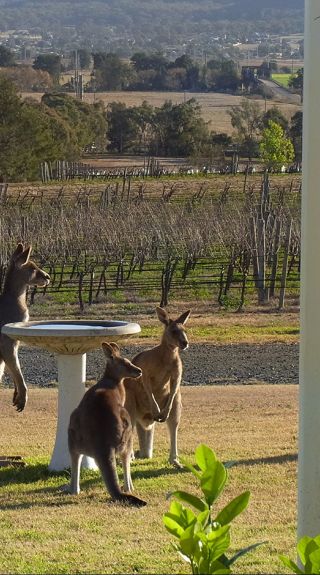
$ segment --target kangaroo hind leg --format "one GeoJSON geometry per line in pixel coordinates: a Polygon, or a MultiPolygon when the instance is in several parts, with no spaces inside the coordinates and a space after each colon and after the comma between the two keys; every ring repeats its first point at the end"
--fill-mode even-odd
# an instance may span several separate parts
{"type": "Polygon", "coordinates": [[[184,466],[179,462],[178,453],[177,440],[179,423],[180,423],[182,405],[181,404],[181,395],[179,391],[175,397],[173,403],[169,416],[166,423],[168,428],[170,441],[170,447],[169,462],[173,465],[178,468],[182,468],[184,466]]]}
{"type": "Polygon", "coordinates": [[[153,424],[149,429],[145,429],[138,421],[136,426],[139,442],[139,451],[137,455],[140,458],[144,458],[151,459],[153,456],[153,451],[154,429],[155,425],[153,424]]]}

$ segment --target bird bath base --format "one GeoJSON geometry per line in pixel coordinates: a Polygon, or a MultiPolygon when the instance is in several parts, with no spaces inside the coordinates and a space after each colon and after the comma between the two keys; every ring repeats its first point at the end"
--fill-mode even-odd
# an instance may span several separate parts
{"type": "MultiPolygon", "coordinates": [[[[100,347],[103,341],[115,341],[139,333],[141,329],[138,323],[118,321],[45,321],[41,322],[23,322],[4,325],[1,332],[13,339],[22,341],[28,345],[44,348],[57,354],[58,378],[58,414],[55,444],[49,466],[50,471],[60,471],[70,466],[70,461],[68,445],[68,426],[71,413],[79,404],[85,392],[86,370],[86,352],[100,347]]],[[[82,466],[91,469],[97,468],[93,459],[89,457],[83,457],[82,466]]]]}

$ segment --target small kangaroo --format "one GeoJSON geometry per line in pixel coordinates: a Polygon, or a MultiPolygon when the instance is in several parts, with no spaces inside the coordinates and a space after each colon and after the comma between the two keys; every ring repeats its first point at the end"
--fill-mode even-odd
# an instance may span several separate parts
{"type": "MultiPolygon", "coordinates": [[[[11,257],[5,279],[2,293],[0,296],[0,330],[5,323],[21,322],[28,321],[29,315],[26,299],[27,286],[33,286],[44,287],[49,284],[50,276],[29,259],[32,247],[30,246],[24,248],[20,242],[11,257]]],[[[20,413],[23,410],[27,401],[27,388],[20,367],[18,356],[19,341],[15,341],[2,333],[0,336],[0,379],[1,381],[5,366],[12,377],[14,384],[13,404],[20,413]]]]}
{"type": "Polygon", "coordinates": [[[130,469],[130,464],[132,449],[132,428],[128,411],[124,408],[125,392],[123,381],[124,377],[137,378],[141,376],[141,369],[133,364],[127,359],[121,357],[119,348],[116,343],[109,343],[103,342],[102,347],[107,360],[104,375],[96,384],[87,390],[79,405],[71,414],[68,432],[68,441],[71,460],[71,484],[67,490],[73,494],[78,494],[80,490],[79,480],[82,456],[86,455],[94,458],[100,470],[107,489],[113,499],[134,506],[145,506],[146,502],[128,493],[124,493],[120,490],[116,468],[116,454],[120,455],[123,467],[125,490],[129,492],[133,490],[130,469]]]}
{"type": "Polygon", "coordinates": [[[145,458],[152,458],[153,450],[154,422],[167,422],[170,438],[170,449],[169,462],[177,467],[182,467],[178,459],[177,440],[177,434],[180,421],[182,404],[181,399],[180,386],[182,375],[182,363],[179,352],[188,348],[188,341],[184,327],[190,315],[190,310],[183,313],[176,320],[172,320],[165,309],[157,306],[156,311],[159,319],[165,327],[160,344],[154,348],[141,352],[132,359],[133,363],[142,369],[142,375],[137,382],[127,379],[125,380],[126,398],[125,406],[131,417],[132,427],[136,424],[140,448],[137,456],[145,458]]]}

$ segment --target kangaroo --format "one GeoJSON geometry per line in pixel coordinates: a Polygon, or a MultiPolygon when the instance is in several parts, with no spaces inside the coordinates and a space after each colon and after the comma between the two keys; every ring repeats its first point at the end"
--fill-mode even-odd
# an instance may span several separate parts
{"type": "Polygon", "coordinates": [[[136,378],[141,376],[141,369],[133,364],[127,359],[121,357],[119,348],[116,343],[109,343],[103,342],[102,347],[106,357],[106,368],[103,376],[96,384],[87,390],[79,405],[71,414],[68,431],[68,442],[71,460],[71,483],[67,490],[73,494],[79,494],[80,490],[79,480],[82,456],[87,455],[94,458],[100,470],[107,489],[113,499],[134,506],[143,506],[147,503],[129,493],[124,493],[120,490],[116,468],[116,453],[120,455],[123,467],[125,490],[129,492],[133,490],[130,469],[130,464],[132,448],[132,428],[128,411],[124,408],[125,392],[123,381],[125,377],[136,378]]]}
{"type": "Polygon", "coordinates": [[[176,320],[172,320],[165,309],[157,306],[156,310],[158,318],[165,326],[160,344],[153,348],[140,353],[133,358],[133,363],[142,369],[142,376],[135,382],[129,379],[125,379],[126,399],[125,406],[131,417],[132,427],[136,425],[140,448],[137,456],[145,458],[152,458],[153,451],[154,421],[167,422],[170,438],[170,447],[169,462],[177,467],[182,467],[178,459],[177,440],[177,434],[180,421],[182,404],[181,399],[180,386],[182,375],[182,363],[179,352],[188,348],[188,341],[184,327],[190,315],[190,310],[183,313],[176,320]]]}
{"type": "MultiPolygon", "coordinates": [[[[28,321],[29,315],[26,299],[26,293],[28,286],[33,286],[44,287],[49,284],[50,276],[29,259],[32,248],[31,246],[24,248],[20,242],[16,248],[11,257],[5,279],[2,293],[0,297],[0,329],[7,323],[28,321]]],[[[24,409],[27,401],[27,388],[20,367],[18,356],[19,341],[15,341],[2,333],[0,336],[0,381],[5,367],[9,371],[14,383],[14,387],[13,404],[20,413],[24,409]]]]}

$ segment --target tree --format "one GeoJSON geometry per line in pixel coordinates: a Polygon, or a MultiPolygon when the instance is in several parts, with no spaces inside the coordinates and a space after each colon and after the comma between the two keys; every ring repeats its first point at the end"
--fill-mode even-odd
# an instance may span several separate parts
{"type": "Polygon", "coordinates": [[[303,68],[299,68],[301,69],[298,69],[295,75],[291,76],[288,82],[288,86],[302,93],[303,87],[303,82],[304,72],[303,68]]]}
{"type": "Polygon", "coordinates": [[[97,87],[104,90],[121,90],[128,87],[133,78],[133,72],[131,67],[120,59],[118,55],[111,53],[106,54],[102,53],[96,53],[93,55],[94,61],[95,75],[95,79],[97,87]]]}
{"type": "Polygon", "coordinates": [[[261,110],[258,103],[244,98],[241,102],[240,106],[233,106],[229,114],[231,118],[231,123],[236,131],[236,138],[240,146],[242,153],[250,159],[255,155],[258,150],[258,137],[260,133],[261,123],[261,110]]]}
{"type": "Polygon", "coordinates": [[[109,142],[109,149],[120,153],[129,151],[135,153],[141,154],[143,152],[148,154],[150,151],[150,147],[153,140],[154,128],[154,116],[155,112],[153,107],[144,101],[141,106],[135,106],[127,108],[125,104],[113,102],[108,106],[107,116],[108,122],[108,128],[107,135],[109,142]]]}
{"type": "Polygon", "coordinates": [[[290,164],[294,158],[294,148],[290,139],[285,136],[283,128],[277,123],[270,120],[267,128],[264,129],[259,147],[261,157],[265,165],[268,169],[279,170],[282,165],[290,164]]]}
{"type": "Polygon", "coordinates": [[[155,149],[155,153],[167,156],[192,156],[204,143],[208,141],[209,134],[207,125],[201,116],[201,108],[195,99],[191,99],[186,102],[175,106],[171,101],[166,102],[162,107],[155,110],[154,125],[156,134],[155,149]]]}
{"type": "Polygon", "coordinates": [[[293,115],[291,119],[291,123],[289,131],[290,136],[292,140],[295,152],[295,159],[298,163],[302,162],[302,138],[303,118],[303,114],[300,110],[293,115]]]}
{"type": "Polygon", "coordinates": [[[67,128],[62,125],[58,118],[47,114],[47,109],[36,101],[26,103],[18,96],[16,87],[9,79],[0,76],[0,179],[7,181],[20,181],[30,179],[37,179],[39,175],[39,162],[46,160],[54,160],[63,157],[65,145],[67,148],[67,128]]]}
{"type": "Polygon", "coordinates": [[[31,67],[32,66],[24,65],[17,66],[6,68],[1,72],[8,78],[15,83],[19,91],[38,91],[42,92],[47,91],[52,88],[53,84],[53,79],[48,73],[41,70],[36,70],[31,67]]]}
{"type": "Polygon", "coordinates": [[[108,105],[107,115],[108,127],[107,135],[109,142],[109,149],[121,153],[129,151],[134,145],[138,138],[139,125],[137,124],[135,110],[132,108],[127,108],[124,103],[113,102],[108,105]]]}
{"type": "Polygon", "coordinates": [[[262,117],[262,124],[264,128],[268,127],[269,121],[271,120],[276,123],[280,125],[284,131],[285,132],[287,132],[289,125],[289,124],[288,120],[276,106],[274,106],[268,110],[262,117]]]}
{"type": "Polygon", "coordinates": [[[103,104],[97,103],[91,105],[66,94],[45,94],[42,98],[42,103],[49,108],[53,109],[71,128],[70,137],[70,147],[66,159],[77,159],[83,150],[94,142],[99,150],[104,150],[106,145],[106,133],[107,127],[106,116],[103,104]]]}
{"type": "Polygon", "coordinates": [[[34,70],[42,70],[48,72],[52,77],[57,84],[60,78],[61,70],[61,56],[56,54],[39,54],[34,61],[33,66],[34,70]]]}
{"type": "Polygon", "coordinates": [[[0,67],[7,67],[14,66],[15,64],[15,59],[13,54],[10,49],[3,45],[0,45],[0,67]]]}

